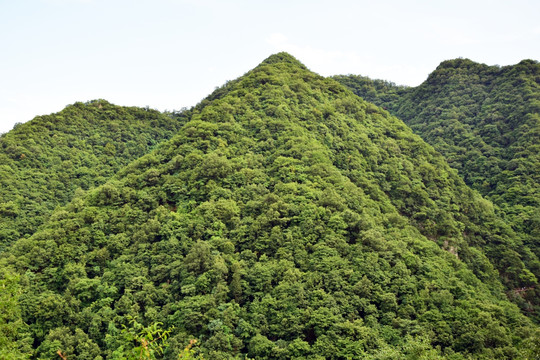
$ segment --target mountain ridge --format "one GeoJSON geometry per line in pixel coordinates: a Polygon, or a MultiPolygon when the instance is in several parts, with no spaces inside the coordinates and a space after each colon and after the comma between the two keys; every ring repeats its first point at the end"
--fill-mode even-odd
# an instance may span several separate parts
{"type": "Polygon", "coordinates": [[[104,182],[131,159],[139,157],[162,140],[171,136],[180,125],[179,116],[175,119],[154,110],[131,107],[122,107],[111,104],[104,100],[95,100],[85,103],[79,102],[68,106],[58,113],[39,116],[28,122],[17,126],[11,131],[0,136],[0,185],[0,198],[5,199],[0,206],[0,251],[7,246],[18,237],[31,235],[56,207],[67,203],[77,188],[86,190],[104,182]]]}
{"type": "Polygon", "coordinates": [[[53,357],[58,348],[69,349],[68,357],[111,357],[124,343],[119,329],[135,316],[147,325],[157,321],[174,328],[165,358],[174,359],[191,337],[200,339],[202,351],[212,358],[330,358],[403,359],[423,356],[430,359],[517,358],[534,354],[534,339],[539,329],[506,299],[497,271],[481,249],[504,250],[513,267],[505,274],[518,285],[526,271],[515,252],[512,233],[500,220],[489,203],[467,187],[439,154],[396,118],[361,99],[335,81],[312,73],[282,53],[228,84],[215,96],[194,108],[176,135],[122,169],[110,181],[77,197],[52,215],[49,221],[32,236],[18,241],[0,257],[0,267],[18,272],[21,277],[21,319],[28,324],[27,335],[31,338],[35,357],[53,357]]]}
{"type": "MultiPolygon", "coordinates": [[[[444,155],[451,166],[456,169],[467,184],[495,203],[498,210],[522,240],[524,246],[520,253],[529,268],[538,276],[540,268],[538,261],[540,250],[538,239],[540,232],[540,172],[540,94],[540,64],[533,60],[522,60],[517,65],[503,66],[491,66],[476,63],[468,59],[456,59],[442,62],[423,84],[412,88],[398,87],[390,83],[357,76],[336,76],[335,79],[352,89],[356,94],[383,107],[406,122],[413,130],[444,155]]],[[[536,289],[535,293],[529,295],[529,301],[537,299],[540,290],[536,289]]]]}

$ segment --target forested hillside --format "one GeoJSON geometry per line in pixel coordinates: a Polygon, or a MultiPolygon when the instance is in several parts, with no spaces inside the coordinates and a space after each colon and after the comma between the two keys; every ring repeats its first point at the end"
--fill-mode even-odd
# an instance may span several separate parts
{"type": "Polygon", "coordinates": [[[103,100],[97,100],[87,103],[76,103],[55,114],[40,116],[24,124],[20,124],[8,133],[0,135],[0,252],[9,244],[19,238],[32,234],[48,217],[57,206],[64,205],[71,199],[77,189],[87,190],[102,184],[122,167],[146,153],[160,142],[171,137],[180,128],[180,120],[153,110],[140,108],[115,106],[103,100]]]}
{"type": "MultiPolygon", "coordinates": [[[[540,265],[537,261],[540,253],[540,63],[527,59],[514,66],[497,67],[479,64],[466,59],[457,59],[443,62],[419,87],[407,88],[379,80],[373,80],[360,76],[335,76],[336,80],[352,89],[356,94],[386,109],[409,125],[413,130],[445,156],[449,164],[456,169],[468,185],[477,190],[501,208],[505,219],[514,229],[525,245],[521,253],[531,270],[538,276],[540,265]],[[534,261],[530,261],[529,251],[535,252],[534,261]]],[[[540,299],[540,289],[528,289],[530,298],[540,299]]]]}
{"type": "Polygon", "coordinates": [[[540,154],[540,63],[527,59],[514,66],[501,67],[478,64],[466,59],[457,59],[443,62],[428,78],[423,84],[415,88],[397,86],[391,83],[358,76],[335,76],[336,80],[349,87],[358,95],[388,110],[406,122],[414,130],[446,156],[450,165],[459,170],[467,183],[516,216],[516,212],[525,212],[525,217],[516,220],[521,228],[529,232],[538,227],[539,218],[537,210],[540,205],[540,154]],[[513,207],[521,204],[525,209],[513,207]]]}
{"type": "Polygon", "coordinates": [[[70,359],[119,358],[133,346],[120,330],[134,318],[144,326],[160,322],[172,332],[164,357],[174,360],[191,339],[198,338],[201,352],[209,359],[245,358],[484,359],[530,359],[539,356],[539,328],[505,297],[504,289],[530,286],[538,282],[519,257],[520,239],[495,213],[492,204],[468,188],[443,157],[395,117],[361,99],[335,81],[314,74],[287,53],[273,55],[244,76],[223,87],[190,112],[188,120],[173,138],[127,166],[101,187],[77,195],[67,206],[57,209],[40,230],[28,238],[22,238],[0,256],[5,287],[16,304],[3,320],[11,330],[2,339],[11,355],[31,351],[34,358],[54,359],[59,348],[70,359]]]}

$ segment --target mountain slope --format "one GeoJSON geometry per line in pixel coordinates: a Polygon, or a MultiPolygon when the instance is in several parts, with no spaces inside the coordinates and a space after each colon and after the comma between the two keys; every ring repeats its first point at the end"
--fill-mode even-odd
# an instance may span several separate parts
{"type": "Polygon", "coordinates": [[[398,87],[378,80],[373,81],[363,77],[353,76],[335,76],[336,80],[349,87],[358,95],[388,110],[400,118],[445,156],[453,167],[459,170],[466,182],[499,205],[510,215],[519,230],[537,234],[539,225],[537,216],[540,205],[540,98],[540,64],[530,60],[525,60],[514,66],[501,67],[478,64],[466,59],[457,59],[443,62],[424,83],[415,88],[398,87]]]}
{"type": "Polygon", "coordinates": [[[513,234],[495,214],[490,204],[468,188],[441,156],[396,118],[355,96],[335,81],[315,75],[288,54],[280,53],[271,57],[197,108],[176,136],[125,168],[103,186],[75,198],[68,206],[55,212],[48,222],[30,238],[18,240],[0,259],[0,266],[22,273],[21,317],[28,325],[36,356],[51,357],[57,349],[67,349],[69,358],[111,357],[122,343],[121,325],[135,315],[145,324],[157,321],[175,327],[166,358],[173,359],[191,337],[197,337],[209,358],[389,358],[508,359],[535,356],[534,342],[539,329],[505,298],[496,270],[481,249],[490,249],[489,257],[506,275],[510,284],[536,281],[517,256],[513,234]]]}
{"type": "Polygon", "coordinates": [[[39,116],[27,123],[18,125],[11,131],[0,136],[0,251],[16,239],[32,234],[57,206],[66,204],[72,197],[77,188],[87,190],[103,183],[122,167],[149,151],[153,146],[170,137],[180,126],[180,121],[153,110],[140,108],[115,106],[103,100],[97,100],[85,104],[76,103],[55,114],[39,116]]]}
{"type": "MultiPolygon", "coordinates": [[[[399,87],[387,82],[356,76],[335,76],[336,80],[349,87],[358,95],[386,109],[404,121],[427,142],[431,144],[446,157],[450,165],[459,171],[465,182],[491,200],[503,210],[505,219],[521,237],[524,247],[520,251],[529,268],[538,276],[540,272],[540,265],[537,260],[540,255],[540,137],[540,64],[530,60],[525,60],[516,65],[502,67],[479,64],[466,59],[458,59],[443,62],[420,86],[413,88],[399,87]],[[534,257],[529,256],[531,251],[535,253],[534,257]]],[[[540,290],[536,288],[536,293],[530,292],[529,297],[539,299],[540,290]]]]}

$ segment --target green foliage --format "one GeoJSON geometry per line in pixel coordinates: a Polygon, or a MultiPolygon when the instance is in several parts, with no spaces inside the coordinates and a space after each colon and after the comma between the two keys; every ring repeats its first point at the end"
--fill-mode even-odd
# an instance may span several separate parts
{"type": "Polygon", "coordinates": [[[160,142],[171,137],[181,125],[181,116],[170,116],[148,109],[115,106],[103,100],[97,100],[86,103],[76,103],[55,114],[39,116],[5,134],[0,135],[0,251],[19,238],[31,235],[42,223],[46,221],[54,209],[69,202],[74,196],[80,195],[85,191],[102,184],[124,166],[146,153],[160,142]]]}
{"type": "Polygon", "coordinates": [[[18,360],[28,359],[30,354],[30,350],[25,337],[26,324],[22,321],[21,310],[19,303],[19,297],[22,291],[19,280],[19,276],[8,270],[1,270],[0,277],[0,359],[5,360],[11,359],[18,360]]]}
{"type": "Polygon", "coordinates": [[[139,323],[135,319],[128,317],[130,322],[129,327],[125,326],[122,332],[124,344],[119,346],[113,353],[111,359],[116,360],[152,360],[161,358],[168,344],[168,338],[172,329],[162,330],[161,327],[162,323],[156,322],[146,327],[139,323]]]}
{"type": "Polygon", "coordinates": [[[40,359],[55,359],[62,358],[67,360],[71,359],[90,360],[100,360],[104,359],[100,355],[100,350],[96,343],[90,339],[88,335],[85,332],[78,328],[73,331],[67,327],[59,327],[50,331],[38,348],[37,351],[40,359]]]}
{"type": "Polygon", "coordinates": [[[204,358],[202,354],[200,354],[200,353],[196,347],[198,341],[194,339],[189,341],[189,343],[179,355],[178,358],[180,360],[191,360],[189,359],[198,360],[204,360],[204,358]]]}
{"type": "Polygon", "coordinates": [[[400,87],[390,83],[358,76],[335,76],[336,80],[352,89],[356,94],[386,109],[401,119],[445,156],[449,164],[456,169],[467,184],[495,203],[498,211],[515,233],[511,253],[506,249],[486,244],[483,248],[499,271],[510,295],[526,312],[537,316],[540,307],[540,289],[536,280],[540,275],[540,248],[538,241],[540,230],[540,154],[540,64],[530,60],[525,60],[516,65],[502,67],[479,64],[466,59],[443,61],[421,86],[412,88],[400,87]],[[519,257],[526,267],[517,264],[519,257]]]}
{"type": "Polygon", "coordinates": [[[278,358],[338,359],[345,358],[388,359],[519,359],[522,354],[535,354],[537,327],[505,298],[497,270],[484,251],[506,251],[507,276],[514,281],[534,281],[515,252],[513,233],[501,220],[491,204],[469,189],[443,158],[395,117],[361,99],[336,82],[311,73],[288,53],[272,56],[244,76],[219,89],[193,109],[176,135],[119,171],[114,178],[57,209],[33,236],[17,240],[0,258],[0,267],[14,266],[21,278],[20,310],[35,348],[33,357],[46,356],[60,341],[58,334],[65,333],[65,345],[79,350],[77,357],[112,358],[159,337],[169,328],[162,358],[167,359],[199,355],[209,359],[278,358]],[[199,338],[200,346],[193,355],[185,340],[199,338]],[[123,332],[119,328],[137,316],[137,325],[123,332]]]}

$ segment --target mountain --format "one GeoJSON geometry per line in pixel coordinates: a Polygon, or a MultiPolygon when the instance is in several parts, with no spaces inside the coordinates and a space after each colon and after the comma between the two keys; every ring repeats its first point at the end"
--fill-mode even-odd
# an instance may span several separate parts
{"type": "Polygon", "coordinates": [[[87,190],[104,183],[121,168],[146,153],[161,141],[170,138],[179,128],[181,124],[178,117],[167,116],[155,110],[132,107],[115,106],[103,100],[98,100],[85,103],[76,103],[55,114],[40,116],[24,124],[19,124],[10,132],[0,135],[0,251],[18,238],[31,235],[44,222],[56,207],[64,205],[70,201],[77,189],[87,190]]]}
{"type": "MultiPolygon", "coordinates": [[[[467,184],[495,203],[502,211],[502,215],[521,239],[523,246],[520,252],[528,266],[537,277],[540,273],[540,178],[540,63],[530,60],[525,60],[514,66],[489,66],[464,59],[458,59],[442,62],[425,82],[417,87],[396,86],[392,83],[354,75],[333,77],[358,95],[386,109],[409,125],[413,130],[445,156],[451,166],[456,169],[467,184]]],[[[533,298],[540,299],[540,289],[536,289],[533,298]]]]}
{"type": "Polygon", "coordinates": [[[70,359],[118,358],[132,343],[126,342],[122,326],[162,326],[171,331],[164,359],[175,359],[191,338],[198,338],[201,352],[211,359],[245,358],[486,359],[520,359],[537,357],[540,329],[505,297],[504,287],[527,286],[538,281],[519,258],[519,239],[494,211],[493,205],[467,186],[443,157],[398,119],[358,97],[336,81],[314,74],[289,54],[274,54],[250,72],[221,88],[189,112],[189,117],[175,136],[125,167],[103,185],[77,195],[65,207],[56,209],[45,224],[30,237],[20,239],[0,256],[0,269],[11,274],[4,282],[18,298],[18,307],[10,313],[9,323],[18,324],[17,333],[11,335],[11,348],[31,351],[34,358],[54,358],[59,348],[70,359]]]}
{"type": "Polygon", "coordinates": [[[520,229],[530,232],[538,231],[538,209],[540,205],[540,150],[540,63],[530,60],[525,60],[516,65],[502,67],[479,64],[466,59],[458,59],[443,62],[419,87],[409,88],[378,80],[372,80],[358,76],[335,76],[336,80],[349,87],[358,95],[380,106],[384,107],[404,121],[416,132],[447,157],[450,164],[461,172],[467,184],[476,189],[516,217],[521,213],[522,219],[515,219],[520,229]]]}

